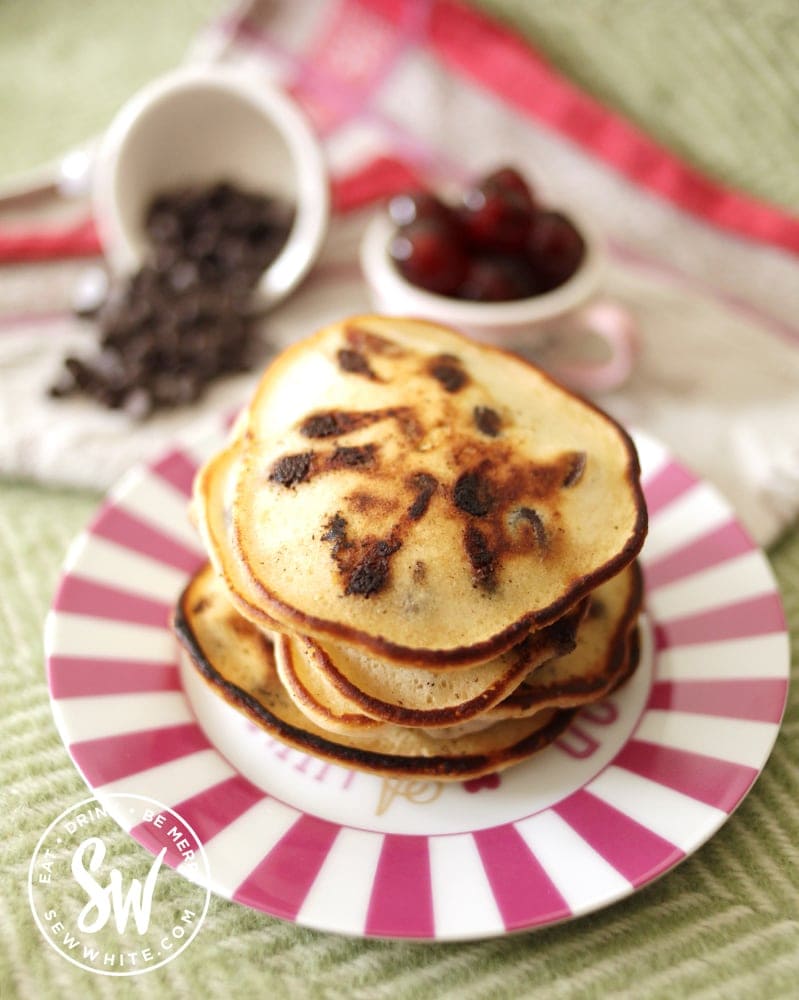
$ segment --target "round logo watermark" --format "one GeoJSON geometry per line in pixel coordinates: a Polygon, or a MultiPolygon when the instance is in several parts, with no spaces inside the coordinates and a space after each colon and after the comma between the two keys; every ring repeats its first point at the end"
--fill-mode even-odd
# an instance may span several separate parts
{"type": "Polygon", "coordinates": [[[89,971],[112,976],[133,976],[161,967],[184,951],[198,933],[210,900],[208,863],[203,846],[191,826],[173,809],[146,796],[111,792],[101,800],[89,798],[68,809],[52,822],[38,842],[30,864],[28,886],[32,912],[39,929],[51,946],[70,962],[89,971]],[[175,867],[184,878],[167,871],[175,867]]]}

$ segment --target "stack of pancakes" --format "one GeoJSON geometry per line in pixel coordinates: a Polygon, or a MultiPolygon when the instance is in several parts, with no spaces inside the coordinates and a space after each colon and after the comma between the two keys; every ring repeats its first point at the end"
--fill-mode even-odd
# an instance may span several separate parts
{"type": "Polygon", "coordinates": [[[175,628],[191,663],[219,694],[281,740],[321,757],[385,775],[424,775],[444,780],[478,776],[525,758],[558,737],[578,707],[607,695],[634,670],[638,660],[637,618],[643,594],[636,558],[647,528],[636,453],[628,436],[610,418],[517,357],[475,343],[444,327],[413,320],[362,315],[326,328],[283,353],[269,367],[223,448],[197,474],[191,511],[211,561],[188,585],[175,612],[175,628]]]}

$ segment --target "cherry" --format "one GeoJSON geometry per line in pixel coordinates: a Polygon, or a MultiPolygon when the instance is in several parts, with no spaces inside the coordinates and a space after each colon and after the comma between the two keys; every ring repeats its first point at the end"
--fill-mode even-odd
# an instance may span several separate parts
{"type": "Polygon", "coordinates": [[[535,208],[535,197],[532,189],[522,175],[515,169],[511,167],[502,167],[486,175],[481,181],[479,186],[486,191],[494,190],[513,191],[521,198],[523,198],[531,211],[535,208]]]}
{"type": "Polygon", "coordinates": [[[450,227],[436,220],[421,220],[401,229],[393,239],[389,247],[389,253],[400,272],[409,282],[432,292],[445,295],[453,295],[462,283],[467,273],[468,261],[466,254],[450,227]]]}
{"type": "Polygon", "coordinates": [[[546,289],[551,289],[563,283],[575,273],[581,263],[585,250],[583,239],[570,221],[561,213],[553,211],[539,211],[535,217],[529,237],[528,248],[529,258],[546,289]]]}
{"type": "Polygon", "coordinates": [[[483,255],[471,259],[466,276],[458,291],[459,298],[480,302],[493,302],[510,301],[535,295],[541,290],[540,284],[532,267],[525,258],[515,255],[483,255]]]}
{"type": "Polygon", "coordinates": [[[467,191],[463,200],[463,208],[460,216],[467,238],[474,246],[488,250],[511,251],[524,249],[528,239],[531,222],[531,209],[526,198],[513,189],[502,189],[481,184],[467,191]]]}
{"type": "Polygon", "coordinates": [[[506,165],[487,174],[466,191],[461,206],[453,208],[429,191],[417,190],[393,197],[387,209],[397,231],[388,251],[396,267],[409,282],[434,293],[477,302],[511,301],[544,293],[566,282],[579,267],[586,251],[582,237],[567,216],[539,207],[533,190],[519,170],[506,165]]]}
{"type": "Polygon", "coordinates": [[[457,224],[456,217],[452,210],[433,194],[422,191],[401,193],[391,198],[388,205],[389,216],[397,227],[406,227],[416,222],[427,221],[439,221],[443,223],[457,224]]]}

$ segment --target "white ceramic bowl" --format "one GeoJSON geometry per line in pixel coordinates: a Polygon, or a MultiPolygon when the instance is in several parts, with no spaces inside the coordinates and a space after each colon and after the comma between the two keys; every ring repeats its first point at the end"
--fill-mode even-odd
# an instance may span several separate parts
{"type": "Polygon", "coordinates": [[[327,229],[329,213],[328,179],[321,149],[314,133],[293,101],[267,80],[226,67],[182,68],[148,84],[123,106],[102,139],[96,162],[93,189],[94,205],[100,236],[107,257],[114,271],[126,273],[138,268],[148,248],[144,227],[145,214],[155,195],[173,188],[226,180],[243,187],[285,199],[295,206],[295,219],[288,241],[275,261],[267,268],[256,290],[260,306],[271,307],[299,283],[317,256],[327,229]]]}
{"type": "Polygon", "coordinates": [[[397,229],[386,213],[380,213],[370,221],[361,243],[360,254],[361,269],[368,285],[373,306],[377,312],[427,319],[453,326],[479,340],[531,355],[565,346],[567,340],[572,342],[566,349],[569,359],[544,365],[565,382],[580,390],[603,391],[620,385],[630,374],[634,360],[636,345],[635,323],[627,310],[615,303],[598,297],[603,278],[604,256],[599,239],[592,229],[581,220],[574,220],[584,240],[585,252],[581,265],[571,278],[551,291],[524,299],[495,303],[483,303],[459,300],[430,292],[413,285],[402,276],[389,255],[389,246],[397,229]],[[588,335],[603,342],[603,358],[580,358],[582,346],[578,338],[588,335]]]}
{"type": "Polygon", "coordinates": [[[528,339],[533,338],[538,327],[581,306],[598,290],[602,277],[601,255],[596,238],[583,225],[579,227],[585,241],[586,251],[580,267],[568,281],[550,292],[514,301],[484,303],[460,300],[430,292],[413,285],[404,278],[389,256],[389,247],[396,228],[386,214],[380,214],[371,220],[361,245],[361,265],[376,307],[384,311],[411,314],[454,325],[478,338],[505,346],[519,336],[528,339]]]}

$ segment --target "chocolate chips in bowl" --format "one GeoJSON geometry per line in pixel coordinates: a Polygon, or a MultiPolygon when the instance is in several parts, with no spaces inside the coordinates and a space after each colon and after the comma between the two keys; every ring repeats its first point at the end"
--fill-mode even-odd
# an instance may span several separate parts
{"type": "Polygon", "coordinates": [[[252,294],[265,269],[277,258],[291,231],[294,209],[282,200],[244,190],[225,181],[206,187],[192,187],[163,192],[152,201],[146,216],[146,232],[151,247],[138,271],[116,286],[93,317],[99,332],[99,349],[92,357],[66,357],[60,379],[49,389],[52,397],[87,396],[109,408],[124,410],[138,420],[157,410],[195,402],[210,382],[223,375],[248,370],[257,358],[257,316],[252,307],[252,294]]]}

